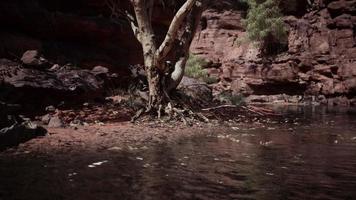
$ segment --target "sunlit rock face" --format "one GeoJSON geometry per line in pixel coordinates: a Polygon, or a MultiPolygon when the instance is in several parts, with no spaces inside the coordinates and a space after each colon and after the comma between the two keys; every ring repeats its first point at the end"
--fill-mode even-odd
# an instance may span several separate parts
{"type": "Polygon", "coordinates": [[[323,103],[348,105],[353,103],[356,95],[356,76],[355,72],[356,66],[356,37],[355,33],[356,23],[356,1],[333,0],[325,1],[314,1],[314,5],[308,5],[307,1],[298,1],[293,7],[282,4],[282,11],[285,16],[284,20],[289,31],[288,46],[285,52],[269,58],[261,58],[257,49],[251,43],[243,41],[246,35],[242,21],[246,13],[246,8],[240,5],[233,4],[233,1],[225,0],[218,3],[204,13],[201,30],[196,36],[191,48],[192,52],[210,61],[210,65],[207,70],[212,76],[220,78],[220,82],[214,86],[216,92],[223,90],[232,90],[235,94],[252,95],[275,95],[279,94],[313,96],[323,100],[323,103]],[[342,97],[343,101],[338,100],[342,97]]]}

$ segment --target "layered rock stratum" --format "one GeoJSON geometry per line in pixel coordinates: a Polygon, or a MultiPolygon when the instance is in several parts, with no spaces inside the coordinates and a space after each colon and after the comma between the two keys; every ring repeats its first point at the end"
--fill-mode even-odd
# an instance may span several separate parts
{"type": "Polygon", "coordinates": [[[308,5],[308,1],[298,1],[294,10],[289,7],[292,5],[283,5],[284,19],[289,34],[288,41],[288,49],[284,52],[274,56],[266,57],[259,56],[259,52],[251,42],[246,42],[246,32],[243,25],[242,20],[246,14],[246,9],[236,6],[225,6],[228,4],[233,5],[235,1],[222,1],[216,6],[206,11],[203,16],[204,26],[193,42],[191,49],[193,53],[209,61],[210,65],[206,67],[210,75],[217,78],[221,81],[213,86],[217,92],[224,90],[230,90],[235,94],[243,94],[248,102],[277,102],[296,103],[308,100],[331,105],[347,105],[356,103],[356,0],[317,0],[312,5],[308,5]]]}

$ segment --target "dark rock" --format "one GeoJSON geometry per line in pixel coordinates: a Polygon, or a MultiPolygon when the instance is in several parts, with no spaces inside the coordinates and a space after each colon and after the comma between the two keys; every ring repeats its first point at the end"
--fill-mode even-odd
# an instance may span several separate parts
{"type": "Polygon", "coordinates": [[[0,131],[0,150],[2,150],[9,147],[15,146],[23,142],[25,142],[29,140],[39,136],[43,136],[47,133],[46,129],[36,125],[31,122],[23,122],[19,124],[17,123],[16,123],[8,127],[1,128],[0,131]]]}
{"type": "Polygon", "coordinates": [[[199,81],[199,80],[187,77],[183,77],[182,81],[178,87],[178,90],[182,92],[185,96],[189,98],[191,102],[194,107],[202,107],[211,103],[213,98],[212,91],[212,90],[205,82],[199,81]]]}
{"type": "Polygon", "coordinates": [[[343,14],[333,19],[329,25],[330,26],[332,27],[330,28],[341,28],[339,29],[348,28],[353,28],[352,16],[348,14],[343,14]]]}
{"type": "Polygon", "coordinates": [[[101,75],[107,75],[109,71],[109,69],[105,67],[101,66],[95,66],[91,71],[92,73],[98,76],[101,75]]]}
{"type": "Polygon", "coordinates": [[[336,97],[330,98],[328,100],[328,105],[331,106],[349,106],[350,104],[350,102],[348,98],[344,96],[338,96],[340,97],[336,97]]]}
{"type": "MultiPolygon", "coordinates": [[[[0,32],[0,57],[9,56],[8,51],[19,57],[28,49],[38,49],[52,62],[62,65],[69,61],[87,69],[91,69],[95,66],[100,65],[108,67],[112,71],[118,73],[121,77],[130,74],[127,66],[143,62],[141,47],[131,30],[130,25],[125,19],[113,19],[111,16],[111,11],[105,1],[87,0],[73,2],[69,0],[54,0],[50,1],[36,0],[2,0],[0,8],[0,23],[2,26],[0,32]]],[[[164,3],[164,8],[160,1],[156,1],[157,5],[152,17],[154,22],[155,33],[158,38],[163,38],[169,26],[168,22],[173,16],[174,11],[181,5],[183,1],[172,1],[164,3]]],[[[121,9],[131,11],[130,2],[127,0],[118,0],[121,9]]]]}
{"type": "Polygon", "coordinates": [[[21,59],[22,63],[29,66],[43,66],[48,64],[48,61],[40,55],[40,53],[36,50],[29,50],[24,53],[21,59]]]}
{"type": "Polygon", "coordinates": [[[56,71],[60,69],[61,68],[60,65],[56,64],[55,64],[48,70],[52,71],[56,71]]]}
{"type": "Polygon", "coordinates": [[[56,108],[55,107],[51,105],[52,106],[47,106],[45,109],[46,111],[51,112],[55,112],[56,108]]]}
{"type": "Polygon", "coordinates": [[[51,71],[25,68],[14,62],[3,59],[0,62],[0,90],[2,91],[0,94],[0,100],[15,104],[28,105],[23,107],[26,109],[34,109],[40,107],[44,108],[47,105],[57,105],[64,100],[69,103],[82,102],[97,98],[103,98],[105,81],[96,76],[90,70],[74,69],[70,69],[62,68],[56,71],[51,71]]]}

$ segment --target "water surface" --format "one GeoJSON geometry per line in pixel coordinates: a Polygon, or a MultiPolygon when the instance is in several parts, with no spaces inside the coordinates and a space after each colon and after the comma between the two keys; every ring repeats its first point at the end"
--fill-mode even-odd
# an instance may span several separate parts
{"type": "Polygon", "coordinates": [[[347,109],[330,109],[319,107],[283,107],[276,109],[287,116],[277,121],[237,124],[230,128],[222,127],[220,131],[207,130],[207,135],[182,140],[173,144],[163,144],[142,150],[115,152],[103,151],[88,153],[72,153],[49,156],[31,155],[22,155],[16,156],[0,155],[0,199],[6,200],[13,199],[128,199],[215,199],[219,200],[230,199],[264,199],[268,200],[285,199],[356,199],[356,111],[347,109]]]}

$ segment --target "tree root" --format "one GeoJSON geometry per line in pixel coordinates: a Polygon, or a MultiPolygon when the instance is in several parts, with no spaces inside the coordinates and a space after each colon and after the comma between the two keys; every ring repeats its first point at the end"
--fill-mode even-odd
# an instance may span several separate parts
{"type": "Polygon", "coordinates": [[[197,121],[208,123],[209,119],[201,113],[197,113],[188,108],[184,108],[180,109],[177,107],[173,106],[171,102],[165,105],[161,104],[160,104],[154,107],[150,106],[146,110],[143,108],[137,111],[135,115],[132,117],[131,122],[135,122],[140,118],[145,115],[151,115],[155,116],[155,112],[151,112],[154,110],[156,111],[156,115],[158,119],[158,120],[162,120],[162,116],[167,116],[166,121],[176,120],[179,121],[179,120],[183,122],[186,126],[188,126],[192,125],[192,122],[197,121]]]}
{"type": "Polygon", "coordinates": [[[141,109],[137,111],[135,115],[131,118],[131,122],[133,123],[134,122],[141,117],[144,113],[145,109],[143,108],[141,108],[141,109]]]}

